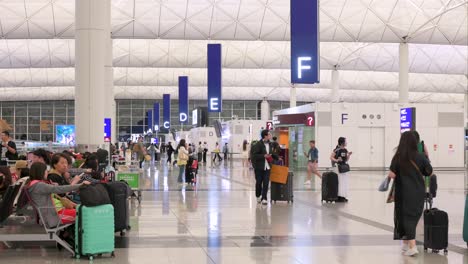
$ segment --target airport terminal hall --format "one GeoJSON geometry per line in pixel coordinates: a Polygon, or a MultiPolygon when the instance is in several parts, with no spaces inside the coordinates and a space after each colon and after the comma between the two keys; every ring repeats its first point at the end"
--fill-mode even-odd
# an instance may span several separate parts
{"type": "Polygon", "coordinates": [[[0,0],[0,264],[70,264],[74,263],[127,264],[468,264],[468,0],[0,0]]]}

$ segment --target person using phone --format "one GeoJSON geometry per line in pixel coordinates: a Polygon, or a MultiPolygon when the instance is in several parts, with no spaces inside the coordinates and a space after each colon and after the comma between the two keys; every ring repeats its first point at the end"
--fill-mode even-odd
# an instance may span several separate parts
{"type": "Polygon", "coordinates": [[[338,140],[338,144],[336,149],[331,153],[330,160],[337,164],[338,170],[338,183],[339,181],[338,190],[338,202],[348,202],[348,173],[350,169],[348,162],[353,152],[347,150],[346,145],[347,147],[347,139],[341,136],[338,140]]]}

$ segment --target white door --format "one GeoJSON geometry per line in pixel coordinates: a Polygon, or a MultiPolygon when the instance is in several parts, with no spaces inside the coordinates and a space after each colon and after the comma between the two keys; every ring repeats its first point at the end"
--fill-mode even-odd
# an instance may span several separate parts
{"type": "Polygon", "coordinates": [[[348,149],[354,153],[351,157],[350,161],[350,165],[356,167],[369,167],[371,166],[370,161],[370,156],[371,140],[370,142],[371,134],[371,128],[365,127],[360,127],[358,131],[358,140],[357,144],[353,144],[355,147],[355,149],[348,149]]]}
{"type": "Polygon", "coordinates": [[[385,167],[385,132],[383,127],[373,127],[375,128],[371,128],[370,139],[369,137],[370,145],[370,155],[369,153],[370,161],[370,167],[376,167],[381,168],[385,167]]]}

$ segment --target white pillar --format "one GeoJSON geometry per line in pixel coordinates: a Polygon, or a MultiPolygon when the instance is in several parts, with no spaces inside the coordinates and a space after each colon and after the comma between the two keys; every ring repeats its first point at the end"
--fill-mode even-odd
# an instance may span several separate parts
{"type": "Polygon", "coordinates": [[[290,91],[290,107],[293,108],[291,107],[296,107],[297,98],[296,95],[296,88],[294,84],[292,84],[290,91]]]}
{"type": "Polygon", "coordinates": [[[111,118],[111,142],[117,142],[118,140],[116,132],[116,122],[117,124],[116,115],[116,110],[114,94],[113,73],[113,42],[111,36],[111,1],[106,0],[105,19],[105,23],[106,21],[104,32],[105,36],[106,48],[104,70],[105,68],[105,84],[106,96],[104,100],[105,106],[105,118],[111,118]]]}
{"type": "Polygon", "coordinates": [[[105,69],[104,69],[106,49],[110,49],[107,46],[105,29],[111,21],[106,19],[105,12],[106,8],[110,8],[109,0],[77,0],[75,3],[75,113],[76,139],[78,151],[88,150],[89,151],[95,151],[99,145],[104,143],[103,131],[104,123],[106,94],[105,83],[105,69]]]}
{"type": "Polygon", "coordinates": [[[340,98],[339,93],[339,78],[340,74],[336,67],[331,72],[331,90],[332,88],[330,102],[339,102],[340,98]]]}
{"type": "Polygon", "coordinates": [[[465,119],[465,125],[464,123],[465,128],[468,128],[468,93],[466,92],[465,91],[464,102],[464,111],[465,109],[464,114],[465,112],[464,117],[465,117],[464,121],[465,119]]]}
{"type": "Polygon", "coordinates": [[[270,108],[269,103],[266,99],[266,96],[261,103],[261,120],[265,121],[270,120],[270,108]]]}
{"type": "Polygon", "coordinates": [[[408,52],[408,44],[406,43],[400,43],[399,48],[399,103],[404,104],[410,103],[409,102],[409,90],[408,77],[409,73],[408,52]]]}

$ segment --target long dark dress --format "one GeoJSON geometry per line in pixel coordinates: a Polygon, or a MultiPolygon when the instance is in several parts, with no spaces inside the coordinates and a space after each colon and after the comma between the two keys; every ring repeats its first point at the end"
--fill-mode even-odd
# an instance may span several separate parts
{"type": "MultiPolygon", "coordinates": [[[[416,231],[416,227],[424,209],[425,187],[424,179],[421,175],[411,163],[406,164],[403,166],[400,161],[394,158],[389,169],[396,174],[395,183],[395,193],[394,226],[394,240],[411,240],[415,239],[416,231]]],[[[423,175],[428,176],[432,173],[432,167],[426,157],[422,154],[418,154],[414,161],[423,175]]]]}

